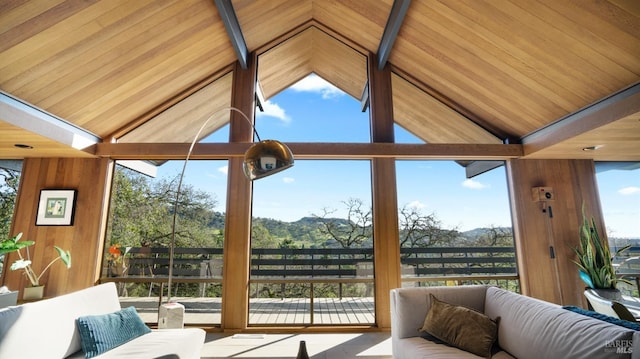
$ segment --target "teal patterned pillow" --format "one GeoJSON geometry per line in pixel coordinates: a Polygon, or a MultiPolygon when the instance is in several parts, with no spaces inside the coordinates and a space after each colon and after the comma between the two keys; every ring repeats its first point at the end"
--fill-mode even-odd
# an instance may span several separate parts
{"type": "Polygon", "coordinates": [[[93,315],[80,317],[75,321],[80,334],[81,342],[81,346],[86,358],[92,358],[138,337],[151,332],[151,331],[144,323],[137,313],[135,307],[129,307],[116,312],[102,315],[93,315]]]}

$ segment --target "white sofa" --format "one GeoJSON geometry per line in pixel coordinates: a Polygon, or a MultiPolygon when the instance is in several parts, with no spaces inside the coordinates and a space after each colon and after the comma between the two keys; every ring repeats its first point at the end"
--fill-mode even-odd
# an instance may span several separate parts
{"type": "Polygon", "coordinates": [[[434,342],[423,338],[425,333],[420,331],[431,304],[430,294],[434,295],[437,299],[454,305],[461,305],[483,313],[492,319],[500,318],[498,322],[497,348],[492,353],[492,358],[519,358],[523,359],[556,358],[617,358],[640,358],[640,332],[570,311],[557,305],[507,291],[496,287],[480,286],[459,286],[457,287],[420,287],[395,289],[391,291],[392,341],[393,355],[395,359],[444,358],[480,358],[475,355],[452,346],[434,342]]]}
{"type": "MultiPolygon", "coordinates": [[[[106,283],[61,296],[7,308],[0,310],[0,358],[40,359],[45,358],[85,358],[81,345],[80,335],[76,325],[76,319],[81,316],[109,314],[121,310],[116,288],[114,283],[106,283]]],[[[205,331],[198,328],[186,328],[184,329],[168,329],[154,330],[99,355],[95,358],[169,358],[192,359],[199,358],[205,339],[205,331]]]]}

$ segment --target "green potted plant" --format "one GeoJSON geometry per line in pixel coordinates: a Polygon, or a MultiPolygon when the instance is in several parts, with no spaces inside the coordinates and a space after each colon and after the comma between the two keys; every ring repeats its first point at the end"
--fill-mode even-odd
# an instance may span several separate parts
{"type": "MultiPolygon", "coordinates": [[[[600,238],[594,218],[587,218],[583,204],[582,209],[582,215],[583,219],[579,231],[580,244],[574,249],[578,259],[574,261],[578,267],[580,278],[586,283],[588,287],[598,291],[602,296],[614,299],[620,295],[616,287],[618,282],[623,282],[631,284],[629,281],[618,277],[613,262],[613,257],[608,244],[600,238]]],[[[617,250],[615,255],[618,255],[629,248],[630,244],[617,250]]]]}
{"type": "Polygon", "coordinates": [[[63,262],[67,268],[71,268],[71,255],[69,251],[66,251],[57,246],[53,247],[59,255],[46,265],[39,274],[33,269],[31,261],[27,251],[27,258],[23,257],[20,250],[34,244],[34,241],[19,241],[22,237],[23,233],[18,233],[16,236],[0,242],[0,254],[4,254],[12,252],[16,252],[19,258],[10,267],[11,270],[17,270],[22,269],[32,286],[24,288],[23,298],[25,300],[42,298],[44,289],[44,286],[40,284],[40,279],[53,264],[59,260],[63,262]]]}

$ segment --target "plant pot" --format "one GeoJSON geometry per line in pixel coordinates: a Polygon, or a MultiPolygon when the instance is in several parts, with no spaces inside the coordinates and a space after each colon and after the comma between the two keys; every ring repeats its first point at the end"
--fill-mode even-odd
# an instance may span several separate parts
{"type": "Polygon", "coordinates": [[[109,262],[108,265],[107,269],[107,273],[108,277],[118,277],[123,276],[125,269],[125,262],[120,263],[114,262],[109,262]]]}
{"type": "Polygon", "coordinates": [[[611,300],[619,301],[622,299],[622,295],[619,289],[591,289],[595,292],[601,297],[611,300]]]}
{"type": "Polygon", "coordinates": [[[41,299],[43,298],[44,290],[44,285],[40,285],[42,286],[29,287],[25,287],[24,289],[23,296],[23,300],[36,300],[41,299]]]}

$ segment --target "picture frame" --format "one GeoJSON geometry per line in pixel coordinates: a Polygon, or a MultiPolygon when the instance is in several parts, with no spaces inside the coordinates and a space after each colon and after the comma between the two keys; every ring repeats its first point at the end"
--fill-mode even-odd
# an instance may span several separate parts
{"type": "Polygon", "coordinates": [[[36,226],[69,226],[73,224],[75,205],[77,190],[71,189],[44,189],[40,191],[40,195],[36,221],[36,226]]]}

